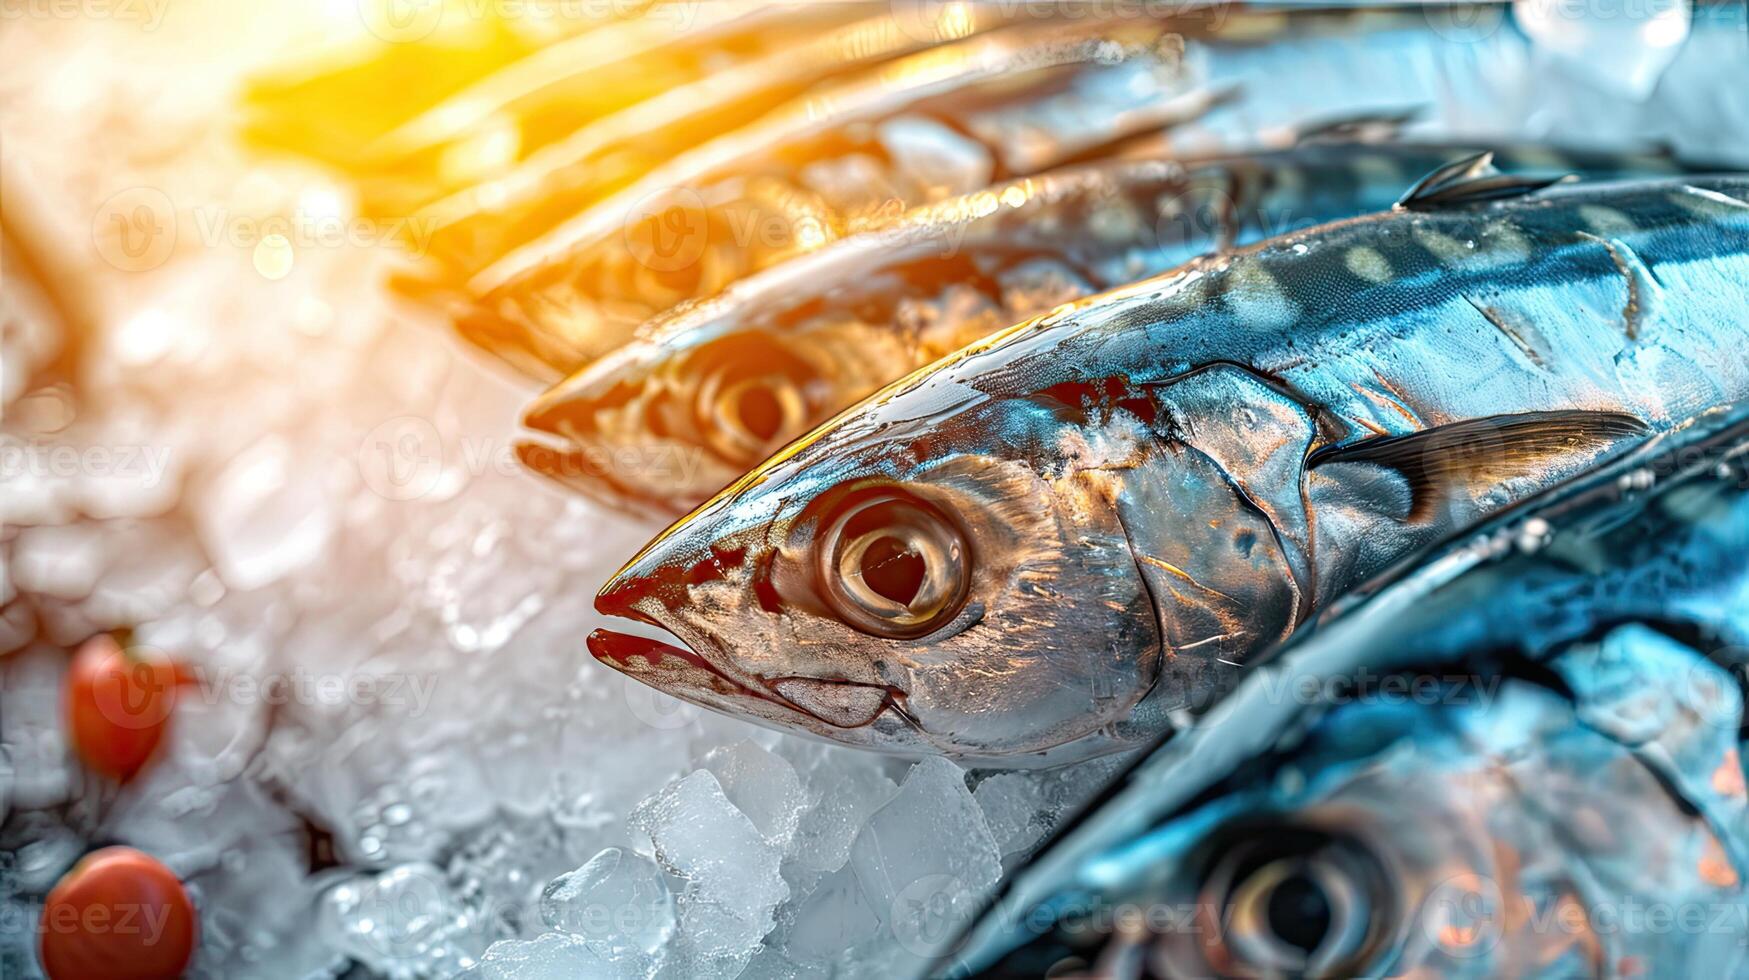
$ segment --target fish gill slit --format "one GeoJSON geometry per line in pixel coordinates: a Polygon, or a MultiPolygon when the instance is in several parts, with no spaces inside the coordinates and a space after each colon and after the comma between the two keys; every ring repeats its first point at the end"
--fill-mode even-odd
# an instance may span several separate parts
{"type": "Polygon", "coordinates": [[[1505,337],[1537,368],[1546,368],[1546,363],[1543,357],[1528,341],[1498,310],[1481,302],[1466,294],[1464,298],[1483,318],[1505,337]]]}
{"type": "Polygon", "coordinates": [[[1176,658],[1176,651],[1167,643],[1162,603],[1149,576],[1142,573],[1140,558],[1143,554],[1138,547],[1121,510],[1113,507],[1113,516],[1129,547],[1133,560],[1137,561],[1137,569],[1144,594],[1147,598],[1162,662],[1142,695],[1144,699],[1150,695],[1165,675],[1164,662],[1176,658]]]}
{"type": "MultiPolygon", "coordinates": [[[[1185,443],[1187,449],[1201,456],[1216,469],[1242,506],[1258,517],[1267,529],[1287,570],[1287,576],[1295,591],[1296,611],[1291,626],[1295,628],[1311,616],[1313,602],[1312,584],[1308,579],[1311,574],[1311,554],[1301,551],[1272,518],[1268,510],[1253,497],[1247,488],[1215,460],[1192,445],[1185,443]],[[1297,554],[1308,566],[1302,570],[1294,559],[1297,554]]],[[[1300,484],[1302,501],[1305,497],[1304,468],[1302,464],[1300,484]]]]}

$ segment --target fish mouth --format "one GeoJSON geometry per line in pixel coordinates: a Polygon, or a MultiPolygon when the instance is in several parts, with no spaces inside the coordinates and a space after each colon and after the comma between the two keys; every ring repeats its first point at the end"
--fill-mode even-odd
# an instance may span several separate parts
{"type": "Polygon", "coordinates": [[[889,710],[915,729],[915,722],[903,705],[907,694],[897,687],[837,679],[794,675],[772,678],[755,677],[750,684],[737,679],[693,651],[660,640],[598,628],[590,633],[585,641],[590,654],[608,667],[681,699],[714,710],[735,715],[752,714],[767,721],[788,726],[799,724],[798,715],[816,724],[806,726],[841,731],[867,728],[889,710]]]}

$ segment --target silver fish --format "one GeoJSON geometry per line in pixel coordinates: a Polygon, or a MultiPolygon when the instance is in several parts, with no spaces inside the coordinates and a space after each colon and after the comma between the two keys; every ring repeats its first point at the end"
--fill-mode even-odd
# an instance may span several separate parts
{"type": "Polygon", "coordinates": [[[1662,141],[1693,156],[1749,156],[1749,145],[1717,121],[1749,119],[1749,66],[1741,4],[1701,11],[1650,95],[1629,101],[1555,65],[1500,4],[1415,5],[1365,10],[1265,9],[1167,4],[1164,16],[1050,20],[990,31],[835,80],[750,125],[685,151],[659,140],[651,152],[638,132],[574,137],[593,151],[550,154],[418,216],[417,225],[437,224],[432,247],[501,256],[469,279],[457,326],[465,337],[534,377],[554,380],[624,341],[641,318],[856,231],[883,224],[909,207],[1120,149],[1139,134],[1164,133],[1146,149],[1155,158],[1223,155],[1290,142],[1309,120],[1418,113],[1406,132],[1419,139],[1555,140],[1618,148],[1662,141]]]}
{"type": "MultiPolygon", "coordinates": [[[[466,287],[478,300],[456,320],[463,336],[534,376],[553,378],[618,345],[642,319],[684,300],[709,295],[734,279],[901,213],[907,207],[975,190],[995,181],[1039,171],[1082,151],[1194,115],[1208,100],[1181,72],[1180,37],[1162,20],[1022,24],[931,48],[834,81],[753,123],[684,152],[677,145],[641,150],[642,140],[615,133],[605,146],[634,162],[610,160],[546,173],[529,168],[425,210],[420,219],[434,224],[433,252],[473,273],[466,287]],[[641,175],[635,182],[600,185],[609,174],[641,175]],[[481,270],[476,256],[501,256],[481,270]],[[529,228],[545,232],[531,242],[529,228]]],[[[641,127],[649,114],[647,105],[626,114],[641,127]]]]}
{"type": "Polygon", "coordinates": [[[1392,562],[1699,412],[1749,397],[1749,176],[1576,186],[1526,193],[1495,178],[1451,171],[1426,180],[1393,211],[1290,234],[1060,309],[966,349],[886,389],[776,455],[647,545],[599,593],[598,610],[663,626],[691,649],[599,630],[589,642],[598,659],[687,700],[854,745],[1023,766],[1059,762],[1148,741],[1214,696],[1235,670],[1392,562]]]}
{"type": "MultiPolygon", "coordinates": [[[[984,336],[1074,299],[1160,273],[1200,255],[1334,220],[1389,209],[1412,177],[1475,154],[1474,146],[1332,143],[1313,138],[1295,149],[1192,163],[1120,160],[1054,171],[915,210],[891,226],[847,238],[738,282],[716,297],[682,307],[641,326],[636,339],[593,362],[541,396],[524,415],[527,426],[560,439],[524,442],[517,450],[529,467],[612,506],[674,518],[786,444],[883,385],[984,336]],[[649,465],[614,465],[615,460],[645,460],[649,465]]],[[[1685,169],[1670,157],[1602,155],[1537,147],[1497,151],[1494,160],[1508,171],[1543,170],[1597,178],[1661,176],[1685,169]]]]}
{"type": "Polygon", "coordinates": [[[1097,806],[1020,872],[939,973],[954,977],[1335,976],[1492,977],[1742,976],[1749,967],[1749,812],[1743,760],[1744,690],[1749,660],[1749,415],[1740,408],[1674,433],[1626,459],[1548,494],[1343,603],[1331,620],[1251,672],[1223,704],[1121,777],[1097,806]]]}

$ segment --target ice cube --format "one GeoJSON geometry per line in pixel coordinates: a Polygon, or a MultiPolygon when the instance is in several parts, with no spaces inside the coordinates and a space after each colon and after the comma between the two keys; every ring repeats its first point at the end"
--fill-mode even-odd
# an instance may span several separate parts
{"type": "Polygon", "coordinates": [[[1128,764],[1131,755],[1123,753],[1053,770],[997,773],[981,780],[973,796],[984,811],[994,837],[1004,857],[1024,855],[1040,843],[1097,792],[1114,775],[1128,764]]]}
{"type": "Polygon", "coordinates": [[[927,757],[913,767],[895,797],[871,817],[852,845],[850,865],[880,916],[901,948],[922,960],[940,953],[977,909],[982,898],[997,882],[1001,873],[999,850],[959,767],[942,757],[927,757]]]}
{"type": "Polygon", "coordinates": [[[880,770],[875,762],[858,760],[824,769],[817,774],[811,789],[819,801],[801,817],[794,851],[796,865],[813,872],[830,872],[840,869],[849,857],[852,845],[860,829],[870,816],[897,793],[898,786],[880,770]]]}
{"type": "Polygon", "coordinates": [[[881,927],[881,918],[871,904],[860,882],[849,868],[841,868],[820,880],[814,890],[799,903],[783,936],[783,947],[790,958],[803,962],[818,963],[831,961],[847,950],[873,939],[881,927]]]}
{"type": "Polygon", "coordinates": [[[449,878],[459,900],[481,924],[489,939],[530,938],[544,930],[539,913],[541,891],[549,880],[575,866],[577,857],[566,850],[564,830],[543,814],[528,818],[504,810],[466,839],[447,862],[449,878]]]}
{"type": "Polygon", "coordinates": [[[317,561],[326,550],[334,528],[321,469],[312,471],[293,455],[292,447],[279,436],[266,436],[232,459],[216,477],[196,489],[192,509],[202,541],[228,587],[246,590],[261,587],[317,561]]]}
{"type": "Polygon", "coordinates": [[[473,923],[449,887],[442,870],[423,862],[399,865],[375,875],[363,874],[333,885],[322,897],[317,924],[329,944],[393,980],[449,974],[471,965],[474,958],[466,947],[473,934],[473,923]]]}
{"type": "Polygon", "coordinates": [[[677,924],[674,901],[663,873],[651,859],[621,847],[607,847],[579,868],[553,879],[541,893],[541,917],[549,927],[580,937],[606,958],[630,961],[642,959],[654,960],[674,933],[677,924]]]}
{"type": "Polygon", "coordinates": [[[578,938],[561,932],[550,932],[528,941],[505,940],[493,944],[474,967],[458,976],[457,980],[588,980],[630,980],[643,977],[640,973],[628,971],[625,966],[609,960],[578,938]]]}
{"type": "Polygon", "coordinates": [[[750,957],[764,935],[774,927],[774,911],[789,893],[780,873],[781,854],[726,797],[712,772],[697,770],[639,805],[629,822],[633,829],[649,836],[661,867],[686,881],[678,899],[681,951],[691,970],[716,972],[750,957]]]}
{"type": "Polygon", "coordinates": [[[703,760],[703,767],[715,776],[724,794],[754,825],[766,838],[779,848],[787,848],[795,836],[804,801],[802,785],[789,762],[765,749],[749,738],[728,746],[720,747],[708,753],[703,760]]]}

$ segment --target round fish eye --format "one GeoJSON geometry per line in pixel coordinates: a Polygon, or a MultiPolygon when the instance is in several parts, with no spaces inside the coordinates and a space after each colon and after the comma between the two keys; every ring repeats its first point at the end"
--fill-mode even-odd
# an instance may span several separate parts
{"type": "Polygon", "coordinates": [[[1203,907],[1224,910],[1219,946],[1211,951],[1211,965],[1246,975],[1347,976],[1363,973],[1395,932],[1398,912],[1390,877],[1380,859],[1360,841],[1303,827],[1252,829],[1213,864],[1199,891],[1203,907]]]}
{"type": "Polygon", "coordinates": [[[806,404],[802,390],[793,377],[783,371],[747,375],[724,366],[708,374],[697,390],[695,405],[695,424],[710,448],[729,462],[749,466],[765,458],[775,447],[801,431],[805,425],[806,404]]]}
{"type": "Polygon", "coordinates": [[[956,615],[968,596],[972,561],[967,540],[959,528],[934,506],[897,489],[885,489],[855,498],[824,523],[819,542],[819,573],[825,600],[851,627],[878,637],[904,639],[920,637],[940,627],[956,615]]]}

